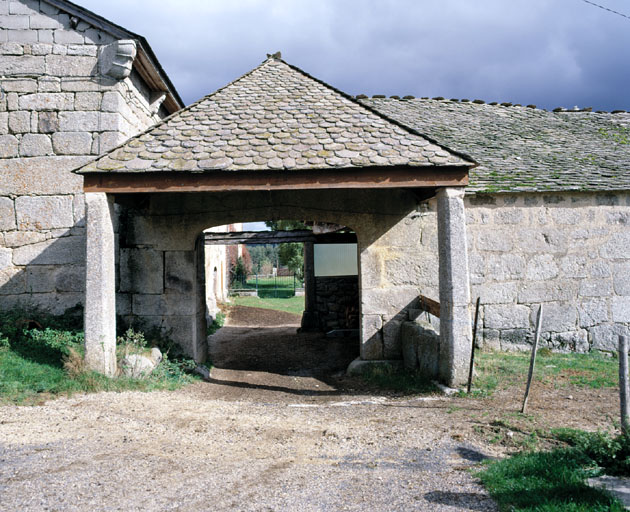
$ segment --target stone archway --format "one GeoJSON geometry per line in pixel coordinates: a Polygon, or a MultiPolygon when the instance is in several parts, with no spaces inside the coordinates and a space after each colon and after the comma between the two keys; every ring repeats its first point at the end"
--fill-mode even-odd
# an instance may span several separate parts
{"type": "Polygon", "coordinates": [[[277,54],[243,77],[180,112],[81,169],[87,201],[88,249],[86,303],[86,358],[90,367],[110,374],[115,367],[113,339],[117,301],[119,313],[156,321],[176,333],[185,351],[199,361],[205,358],[205,304],[200,284],[198,236],[205,227],[258,219],[303,218],[355,227],[360,253],[361,359],[373,360],[400,358],[400,324],[417,304],[425,273],[439,270],[423,268],[417,248],[422,241],[418,220],[419,202],[437,194],[441,320],[440,370],[442,380],[452,385],[464,381],[470,350],[470,316],[463,191],[468,182],[468,169],[476,164],[468,158],[433,143],[415,131],[388,118],[281,60],[277,54]],[[116,301],[116,239],[120,245],[120,284],[116,301]]]}

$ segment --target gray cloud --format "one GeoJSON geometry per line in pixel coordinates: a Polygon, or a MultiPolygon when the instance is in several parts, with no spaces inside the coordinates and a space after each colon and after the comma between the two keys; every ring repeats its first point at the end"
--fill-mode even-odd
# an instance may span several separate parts
{"type": "MultiPolygon", "coordinates": [[[[627,92],[630,78],[630,21],[593,7],[579,0],[378,0],[251,0],[215,1],[181,0],[177,1],[114,0],[104,3],[97,0],[77,0],[85,7],[147,38],[185,101],[192,102],[233,80],[261,62],[267,52],[281,50],[287,61],[349,93],[451,97],[532,103],[544,108],[582,106],[592,106],[596,109],[630,109],[630,99],[627,92]]],[[[601,0],[606,6],[623,12],[630,9],[625,0],[601,0]]]]}

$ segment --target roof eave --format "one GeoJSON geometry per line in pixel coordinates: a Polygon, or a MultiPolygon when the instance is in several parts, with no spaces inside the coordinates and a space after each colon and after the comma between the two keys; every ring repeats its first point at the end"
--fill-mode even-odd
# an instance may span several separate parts
{"type": "Polygon", "coordinates": [[[83,19],[92,25],[118,39],[135,39],[138,44],[138,51],[134,67],[146,82],[156,90],[163,91],[168,94],[163,104],[170,114],[182,109],[185,105],[167,74],[162,67],[147,40],[142,36],[132,32],[102,17],[97,14],[67,0],[44,0],[48,3],[64,11],[83,19]]]}

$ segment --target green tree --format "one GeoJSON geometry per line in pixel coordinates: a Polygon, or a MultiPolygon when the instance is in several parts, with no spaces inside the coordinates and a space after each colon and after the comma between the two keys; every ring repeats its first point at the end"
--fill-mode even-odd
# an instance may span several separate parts
{"type": "MultiPolygon", "coordinates": [[[[280,264],[284,265],[294,272],[299,279],[303,279],[304,270],[303,247],[303,243],[284,243],[278,245],[278,257],[280,264]]],[[[265,223],[271,230],[278,231],[284,230],[285,231],[311,229],[303,221],[295,220],[282,220],[278,221],[266,221],[265,223]]]]}

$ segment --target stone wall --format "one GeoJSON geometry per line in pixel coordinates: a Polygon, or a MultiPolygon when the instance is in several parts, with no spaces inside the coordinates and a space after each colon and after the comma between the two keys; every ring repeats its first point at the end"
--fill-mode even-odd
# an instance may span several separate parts
{"type": "Polygon", "coordinates": [[[103,66],[104,47],[115,43],[112,36],[59,10],[43,0],[0,0],[0,152],[0,307],[38,307],[57,313],[83,301],[85,248],[84,199],[82,193],[82,178],[69,172],[155,123],[166,114],[159,110],[159,102],[135,72],[122,79],[109,76],[103,66]]]}
{"type": "Polygon", "coordinates": [[[337,329],[357,329],[359,322],[359,285],[357,276],[336,276],[334,277],[315,277],[316,301],[316,311],[321,331],[327,331],[337,329]]]}
{"type": "MultiPolygon", "coordinates": [[[[473,301],[481,297],[481,341],[485,346],[504,349],[524,349],[531,340],[538,305],[544,302],[543,343],[555,349],[582,351],[593,349],[615,350],[618,334],[630,333],[630,194],[626,192],[600,194],[599,193],[508,194],[466,197],[468,248],[473,301]]],[[[437,300],[437,237],[435,217],[435,200],[426,203],[422,216],[423,220],[421,248],[424,257],[415,263],[424,283],[423,294],[437,300]]]]}

